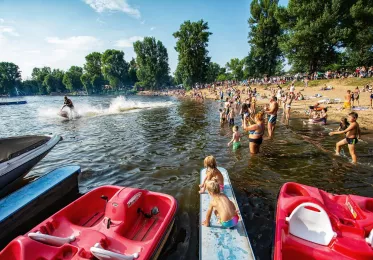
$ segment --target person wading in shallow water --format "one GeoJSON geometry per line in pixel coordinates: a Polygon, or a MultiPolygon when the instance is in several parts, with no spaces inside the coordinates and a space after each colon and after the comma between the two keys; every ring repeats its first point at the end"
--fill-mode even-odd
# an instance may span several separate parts
{"type": "Polygon", "coordinates": [[[358,142],[358,139],[360,139],[360,130],[359,125],[356,121],[359,115],[355,112],[351,112],[350,114],[349,112],[349,117],[350,125],[345,130],[332,132],[329,133],[330,136],[337,134],[346,134],[346,138],[340,141],[336,144],[336,155],[340,156],[340,151],[342,146],[348,144],[349,151],[352,158],[352,161],[355,165],[357,162],[357,157],[355,153],[355,144],[359,143],[358,142]]]}
{"type": "Polygon", "coordinates": [[[277,98],[274,96],[271,97],[269,108],[267,106],[265,110],[267,112],[268,116],[268,134],[270,138],[273,137],[274,132],[277,118],[277,114],[279,106],[278,107],[277,98]]]}

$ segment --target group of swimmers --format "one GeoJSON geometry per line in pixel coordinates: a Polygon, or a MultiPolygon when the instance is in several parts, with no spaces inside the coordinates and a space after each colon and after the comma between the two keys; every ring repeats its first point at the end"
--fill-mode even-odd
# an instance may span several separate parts
{"type": "MultiPolygon", "coordinates": [[[[249,133],[249,145],[250,153],[254,154],[259,153],[260,145],[262,144],[266,126],[265,121],[265,113],[267,116],[267,127],[269,139],[273,137],[275,131],[278,111],[280,106],[277,97],[275,95],[270,98],[270,103],[264,106],[264,109],[258,112],[252,109],[252,102],[249,96],[241,106],[240,112],[242,121],[242,130],[249,133]]],[[[339,130],[331,132],[330,135],[346,133],[346,138],[340,141],[336,145],[336,155],[340,154],[341,147],[344,145],[348,145],[353,164],[357,162],[355,147],[360,137],[360,130],[359,125],[356,121],[358,117],[358,113],[352,112],[348,116],[349,125],[346,119],[339,130]]],[[[229,146],[233,145],[234,150],[238,149],[241,145],[241,137],[243,136],[239,131],[239,127],[233,123],[236,115],[237,108],[240,104],[240,99],[232,98],[230,101],[228,97],[224,105],[224,109],[220,109],[220,119],[221,125],[228,121],[232,127],[233,134],[231,139],[227,145],[229,146]]],[[[295,96],[295,89],[292,84],[288,93],[282,93],[280,88],[278,88],[276,95],[281,95],[282,101],[282,106],[284,113],[286,122],[289,122],[291,106],[295,96]]],[[[314,123],[319,123],[326,124],[327,120],[327,107],[321,107],[318,103],[313,106],[310,106],[310,119],[314,123]]],[[[355,94],[355,100],[358,100],[358,95],[355,94]]]]}

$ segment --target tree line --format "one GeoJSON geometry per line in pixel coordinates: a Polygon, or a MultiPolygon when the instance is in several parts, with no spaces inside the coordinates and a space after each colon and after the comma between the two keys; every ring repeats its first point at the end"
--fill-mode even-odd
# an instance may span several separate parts
{"type": "Polygon", "coordinates": [[[208,50],[210,32],[208,23],[202,20],[194,22],[185,21],[173,35],[177,41],[175,49],[178,53],[178,63],[174,76],[170,76],[167,50],[162,42],[152,37],[147,37],[133,44],[137,58],[127,62],[123,51],[110,49],[102,53],[94,52],[86,56],[83,67],[73,66],[67,71],[46,67],[33,69],[31,79],[22,81],[18,65],[7,62],[0,62],[0,94],[20,92],[27,94],[46,94],[54,92],[71,92],[83,90],[90,94],[99,94],[107,91],[124,89],[133,86],[137,88],[156,90],[169,86],[182,84],[186,89],[198,83],[210,83],[215,81],[240,80],[263,76],[278,76],[284,74],[284,60],[290,65],[292,71],[311,73],[330,69],[334,70],[373,65],[373,0],[290,0],[287,7],[278,6],[278,0],[253,0],[250,5],[251,16],[248,20],[249,31],[248,40],[250,48],[247,56],[242,59],[233,58],[222,67],[218,64],[211,61],[208,50]]]}

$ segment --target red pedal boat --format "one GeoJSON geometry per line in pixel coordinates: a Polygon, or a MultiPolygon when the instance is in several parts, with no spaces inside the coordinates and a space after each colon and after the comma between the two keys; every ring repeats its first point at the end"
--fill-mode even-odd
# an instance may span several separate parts
{"type": "Polygon", "coordinates": [[[31,260],[68,260],[72,259],[81,260],[94,259],[107,260],[153,259],[157,258],[172,228],[177,208],[177,201],[171,196],[139,189],[118,187],[119,186],[102,186],[84,195],[43,222],[24,235],[16,238],[0,252],[0,259],[31,260]]]}
{"type": "Polygon", "coordinates": [[[276,213],[276,224],[275,233],[274,256],[274,260],[300,259],[304,260],[311,259],[350,259],[364,260],[373,259],[373,251],[372,246],[373,234],[372,230],[373,226],[373,198],[364,197],[352,195],[337,195],[331,194],[313,187],[290,182],[283,185],[279,194],[276,213]]]}

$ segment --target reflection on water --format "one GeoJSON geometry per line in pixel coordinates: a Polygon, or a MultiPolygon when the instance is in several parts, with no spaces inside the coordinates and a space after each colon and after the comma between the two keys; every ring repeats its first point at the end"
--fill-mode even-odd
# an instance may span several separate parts
{"type": "Polygon", "coordinates": [[[62,105],[62,99],[58,97],[29,97],[27,105],[2,108],[0,112],[0,136],[53,133],[62,135],[64,139],[44,158],[26,178],[33,179],[57,167],[68,164],[79,164],[82,168],[80,179],[80,191],[84,193],[101,185],[108,184],[138,187],[172,195],[180,202],[174,228],[159,259],[197,259],[199,248],[199,201],[198,190],[199,172],[202,167],[204,157],[211,154],[217,158],[218,164],[228,170],[251,242],[258,259],[270,259],[270,249],[272,245],[274,213],[277,194],[282,184],[289,181],[294,181],[321,188],[333,193],[350,193],[366,196],[373,196],[371,158],[368,153],[369,143],[361,143],[357,144],[357,151],[362,156],[358,166],[351,165],[346,147],[347,156],[339,158],[333,155],[334,145],[342,136],[329,137],[328,132],[337,126],[304,125],[300,119],[291,119],[288,127],[279,117],[275,137],[271,140],[265,138],[260,154],[253,156],[249,154],[247,137],[242,138],[243,147],[234,152],[227,144],[232,136],[231,128],[227,126],[220,127],[218,110],[222,104],[218,102],[209,101],[201,103],[188,100],[180,101],[165,97],[132,97],[128,99],[104,97],[80,97],[72,98],[78,111],[84,116],[77,120],[64,120],[55,114],[62,105]]]}

